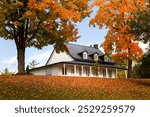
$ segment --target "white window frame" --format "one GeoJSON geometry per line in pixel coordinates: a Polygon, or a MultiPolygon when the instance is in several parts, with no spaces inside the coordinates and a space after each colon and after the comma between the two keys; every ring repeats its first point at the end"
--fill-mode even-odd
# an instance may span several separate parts
{"type": "Polygon", "coordinates": [[[88,57],[87,52],[83,52],[83,59],[88,59],[88,57]]]}
{"type": "Polygon", "coordinates": [[[108,62],[108,56],[105,55],[104,57],[104,61],[107,62],[108,62]]]}
{"type": "Polygon", "coordinates": [[[98,54],[96,54],[98,53],[94,54],[94,61],[98,61],[98,54]]]}

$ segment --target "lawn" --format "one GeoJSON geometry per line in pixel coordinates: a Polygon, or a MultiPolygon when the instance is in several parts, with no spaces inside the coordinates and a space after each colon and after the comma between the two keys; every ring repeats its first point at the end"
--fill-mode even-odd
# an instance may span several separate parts
{"type": "Polygon", "coordinates": [[[25,76],[0,76],[0,99],[19,99],[23,100],[25,99],[29,100],[34,99],[34,100],[38,99],[49,100],[78,100],[82,99],[87,100],[98,100],[96,99],[102,100],[107,99],[111,100],[130,99],[128,100],[150,99],[150,80],[148,79],[117,79],[97,78],[93,78],[73,77],[66,77],[46,76],[37,76],[27,75],[25,76]]]}

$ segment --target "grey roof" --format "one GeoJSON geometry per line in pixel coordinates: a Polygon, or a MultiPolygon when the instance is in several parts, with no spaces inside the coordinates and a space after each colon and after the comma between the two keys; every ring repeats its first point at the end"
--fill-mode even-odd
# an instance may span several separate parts
{"type": "MultiPolygon", "coordinates": [[[[99,56],[98,62],[103,62],[105,61],[101,59],[103,58],[105,54],[100,50],[93,47],[80,45],[72,44],[66,44],[67,47],[69,51],[70,56],[75,60],[78,61],[90,62],[94,62],[93,56],[96,52],[99,56]],[[88,54],[88,59],[83,59],[81,52],[82,53],[86,51],[88,54]]],[[[114,63],[114,61],[110,60],[108,60],[110,61],[106,63],[114,63]]]]}
{"type": "Polygon", "coordinates": [[[50,67],[50,66],[58,64],[71,64],[82,65],[86,65],[93,66],[95,62],[93,58],[93,56],[96,52],[99,56],[99,60],[98,61],[101,67],[114,68],[125,70],[127,69],[125,68],[123,68],[117,65],[116,65],[114,61],[110,59],[109,62],[105,62],[102,58],[103,58],[105,54],[101,51],[100,50],[93,47],[80,45],[72,44],[66,44],[67,47],[69,52],[68,54],[75,60],[73,61],[60,62],[48,65],[47,64],[44,66],[43,66],[29,70],[31,71],[35,69],[38,69],[50,67]],[[88,59],[86,60],[82,58],[82,53],[86,51],[88,54],[88,59]]]}

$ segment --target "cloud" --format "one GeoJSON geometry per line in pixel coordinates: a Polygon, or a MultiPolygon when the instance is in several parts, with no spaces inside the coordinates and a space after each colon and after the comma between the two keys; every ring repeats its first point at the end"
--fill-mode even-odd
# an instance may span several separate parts
{"type": "Polygon", "coordinates": [[[33,56],[40,61],[44,59],[46,59],[50,56],[50,52],[48,51],[45,52],[37,55],[33,56]]]}
{"type": "Polygon", "coordinates": [[[5,64],[9,66],[12,66],[17,64],[17,56],[14,56],[4,61],[5,64]]]}
{"type": "MultiPolygon", "coordinates": [[[[51,53],[50,51],[46,51],[46,52],[38,54],[37,52],[37,54],[33,54],[33,56],[29,58],[28,59],[28,55],[26,55],[27,59],[26,60],[26,65],[30,63],[32,60],[36,60],[38,64],[39,63],[40,64],[35,67],[37,67],[43,65],[45,65],[51,53]]],[[[16,55],[9,58],[6,58],[6,59],[0,62],[0,63],[3,67],[12,68],[16,67],[18,63],[17,62],[17,56],[16,55]]]]}
{"type": "Polygon", "coordinates": [[[146,51],[147,53],[147,49],[149,45],[148,44],[144,44],[141,42],[140,41],[139,45],[145,53],[146,51]]]}
{"type": "Polygon", "coordinates": [[[40,64],[37,66],[40,66],[44,64],[46,64],[47,61],[51,53],[50,51],[46,51],[46,52],[38,54],[33,55],[32,57],[27,60],[27,63],[29,63],[34,60],[38,61],[36,62],[40,64]]]}
{"type": "MultiPolygon", "coordinates": [[[[51,53],[50,51],[48,51],[41,53],[33,54],[33,56],[29,58],[27,54],[26,57],[27,58],[25,62],[26,62],[26,65],[25,66],[29,64],[32,60],[36,60],[38,62],[36,63],[40,63],[35,67],[38,67],[46,64],[47,61],[51,53]]],[[[16,68],[18,64],[17,60],[17,56],[16,55],[9,58],[5,58],[4,60],[0,61],[0,65],[1,63],[0,69],[9,68],[9,70],[17,72],[16,71],[18,70],[16,68]]]]}

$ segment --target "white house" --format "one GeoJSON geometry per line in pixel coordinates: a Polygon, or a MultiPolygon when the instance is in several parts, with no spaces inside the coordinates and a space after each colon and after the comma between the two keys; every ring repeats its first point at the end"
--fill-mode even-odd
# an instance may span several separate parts
{"type": "Polygon", "coordinates": [[[98,45],[96,44],[93,46],[87,46],[72,44],[66,44],[67,47],[69,51],[68,53],[66,52],[56,53],[56,51],[54,49],[48,60],[45,66],[38,67],[30,70],[30,74],[31,73],[35,75],[45,75],[64,76],[74,76],[91,77],[95,77],[95,76],[92,71],[93,71],[94,64],[96,61],[100,64],[99,73],[98,77],[116,78],[117,76],[117,71],[120,70],[127,70],[124,68],[118,66],[118,64],[117,66],[113,60],[112,60],[106,55],[101,51],[98,49],[98,45]]]}

